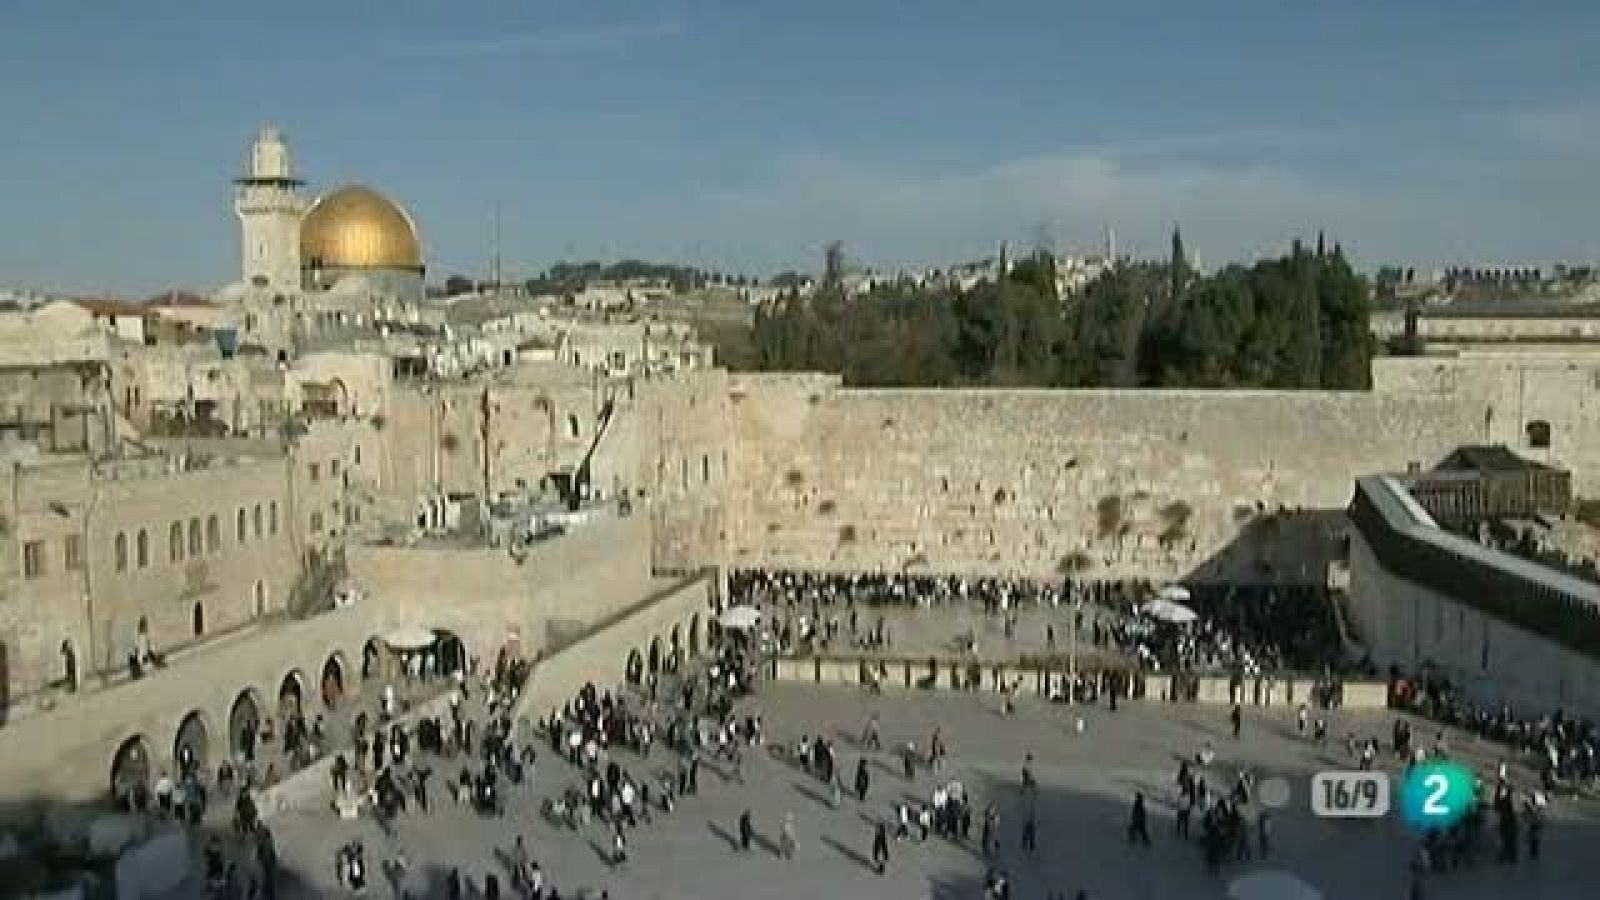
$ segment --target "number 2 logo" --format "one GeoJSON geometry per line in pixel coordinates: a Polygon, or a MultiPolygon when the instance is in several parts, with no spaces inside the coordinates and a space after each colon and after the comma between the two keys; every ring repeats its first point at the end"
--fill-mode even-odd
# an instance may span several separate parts
{"type": "Polygon", "coordinates": [[[1450,788],[1449,778],[1441,772],[1433,772],[1425,778],[1424,785],[1428,791],[1421,810],[1426,817],[1447,817],[1451,815],[1451,810],[1442,802],[1449,792],[1450,788]]]}

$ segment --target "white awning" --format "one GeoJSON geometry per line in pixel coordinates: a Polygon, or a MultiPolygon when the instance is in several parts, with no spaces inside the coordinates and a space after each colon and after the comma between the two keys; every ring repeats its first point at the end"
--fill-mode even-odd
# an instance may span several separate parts
{"type": "Polygon", "coordinates": [[[399,650],[411,650],[424,649],[432,646],[438,638],[432,630],[413,625],[399,628],[386,635],[384,640],[391,648],[399,650]]]}
{"type": "Polygon", "coordinates": [[[742,605],[733,607],[723,612],[720,618],[721,625],[725,628],[733,630],[751,630],[757,627],[762,617],[761,611],[752,606],[742,605]]]}

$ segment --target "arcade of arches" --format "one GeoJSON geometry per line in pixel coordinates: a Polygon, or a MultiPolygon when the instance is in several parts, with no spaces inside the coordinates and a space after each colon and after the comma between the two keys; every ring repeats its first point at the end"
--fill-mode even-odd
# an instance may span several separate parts
{"type": "MultiPolygon", "coordinates": [[[[343,651],[334,650],[323,661],[314,683],[301,667],[290,667],[272,687],[243,686],[231,699],[219,733],[206,713],[195,708],[184,715],[166,741],[158,735],[141,733],[128,736],[116,750],[111,761],[110,784],[113,797],[123,801],[142,791],[147,797],[162,772],[177,777],[187,770],[213,776],[225,757],[235,765],[269,751],[270,736],[284,734],[290,719],[328,719],[326,726],[337,741],[340,727],[360,714],[361,683],[386,684],[408,678],[410,655],[394,652],[377,636],[364,644],[359,671],[352,669],[343,651]],[[171,746],[170,771],[162,761],[169,758],[152,752],[155,747],[171,746]]],[[[441,673],[467,667],[469,658],[466,644],[452,632],[440,630],[430,652],[436,660],[428,669],[441,673]]],[[[430,687],[435,693],[443,690],[443,683],[430,687]]],[[[379,692],[373,691],[370,699],[375,702],[379,692]]],[[[426,692],[428,685],[412,685],[426,692]]]]}
{"type": "MultiPolygon", "coordinates": [[[[206,700],[199,691],[186,702],[99,747],[109,765],[105,785],[120,802],[150,795],[160,776],[180,777],[185,769],[198,772],[206,782],[214,779],[225,760],[242,776],[240,762],[253,758],[256,775],[289,774],[306,759],[291,759],[283,748],[287,720],[298,716],[306,729],[324,736],[314,742],[324,749],[345,745],[358,715],[375,716],[387,686],[394,685],[402,710],[437,697],[447,689],[449,674],[494,664],[502,652],[521,658],[521,643],[514,631],[497,646],[473,647],[451,630],[430,629],[434,641],[425,648],[396,648],[378,634],[284,662],[274,675],[269,668],[227,691],[224,683],[207,685],[206,700]]],[[[707,610],[711,592],[703,575],[658,606],[648,606],[594,634],[587,648],[576,645],[536,662],[532,677],[539,695],[564,691],[572,680],[610,677],[645,680],[653,673],[671,671],[714,646],[715,617],[707,610]]]]}

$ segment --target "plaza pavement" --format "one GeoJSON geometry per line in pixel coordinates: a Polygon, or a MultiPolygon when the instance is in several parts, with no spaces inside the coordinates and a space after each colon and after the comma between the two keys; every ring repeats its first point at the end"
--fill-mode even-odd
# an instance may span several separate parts
{"type": "MultiPolygon", "coordinates": [[[[977,655],[983,662],[1014,663],[1023,655],[1068,654],[1071,645],[1072,611],[1068,603],[1055,606],[1027,602],[1011,610],[1018,620],[1011,639],[1005,636],[1002,616],[986,614],[978,602],[951,602],[924,608],[910,605],[859,606],[858,626],[864,632],[870,631],[882,615],[890,638],[890,647],[879,649],[856,648],[850,636],[848,607],[822,607],[824,619],[837,615],[841,634],[821,653],[828,655],[921,658],[931,655],[952,656],[961,650],[960,637],[972,632],[977,642],[977,655]],[[1047,625],[1054,625],[1055,643],[1052,649],[1047,640],[1047,625]]],[[[1085,622],[1076,644],[1080,660],[1086,665],[1129,657],[1113,649],[1095,648],[1091,643],[1092,623],[1096,618],[1109,627],[1115,615],[1091,604],[1084,604],[1085,622]]],[[[776,627],[789,617],[797,622],[800,615],[809,615],[809,607],[769,604],[761,607],[776,627]]]]}
{"type": "MultiPolygon", "coordinates": [[[[1416,843],[1393,818],[1379,822],[1322,821],[1309,815],[1308,775],[1319,768],[1353,768],[1342,747],[1347,730],[1388,738],[1392,713],[1333,713],[1329,744],[1320,749],[1295,736],[1291,712],[1247,710],[1243,741],[1231,739],[1224,709],[1128,702],[1116,713],[1022,700],[1015,717],[1001,717],[993,694],[960,695],[897,691],[871,698],[856,688],[766,684],[746,705],[761,710],[771,744],[819,733],[835,738],[839,771],[849,781],[859,755],[854,742],[870,711],[879,713],[885,753],[874,755],[868,804],[847,798],[834,810],[823,785],[769,752],[746,753],[742,783],[718,776],[719,763],[702,767],[700,794],[683,798],[675,812],[629,834],[629,863],[614,871],[602,858],[610,832],[598,822],[579,834],[552,826],[538,815],[539,800],[574,783],[574,771],[540,747],[536,788],[507,788],[508,816],[484,820],[434,789],[432,815],[403,814],[391,839],[369,818],[344,823],[321,809],[281,815],[272,824],[282,859],[296,885],[289,896],[339,896],[333,865],[336,848],[353,837],[363,839],[374,875],[371,896],[389,896],[380,864],[403,848],[410,866],[410,896],[444,896],[429,889],[454,865],[476,885],[492,870],[510,887],[495,855],[521,834],[565,898],[604,887],[615,900],[730,898],[980,898],[985,864],[972,849],[938,840],[895,843],[887,876],[868,870],[872,824],[904,796],[925,800],[936,780],[924,770],[912,785],[902,780],[895,750],[908,739],[924,750],[933,726],[940,726],[952,759],[941,778],[960,777],[974,798],[976,841],[983,805],[992,799],[1000,805],[1001,867],[1011,875],[1018,900],[1086,889],[1093,900],[1209,900],[1226,897],[1232,880],[1262,870],[1287,870],[1316,888],[1326,900],[1374,900],[1409,897],[1407,867],[1416,843]],[[1205,875],[1197,845],[1173,838],[1170,808],[1177,754],[1193,755],[1208,738],[1219,753],[1207,782],[1226,789],[1242,764],[1264,777],[1287,776],[1293,788],[1289,807],[1275,814],[1273,860],[1225,866],[1221,879],[1205,875]],[[1035,754],[1040,851],[1032,858],[1020,854],[1020,765],[1026,752],[1035,754]],[[1151,849],[1133,849],[1123,841],[1133,791],[1151,794],[1151,849]],[[796,816],[799,852],[792,862],[775,854],[780,825],[786,812],[796,816]],[[748,855],[733,850],[739,813],[750,808],[759,838],[748,855]],[[1072,723],[1080,714],[1086,722],[1080,735],[1072,723]]],[[[1562,801],[1549,815],[1543,860],[1513,868],[1488,864],[1430,880],[1427,897],[1472,899],[1589,897],[1587,856],[1600,838],[1600,816],[1588,801],[1562,801]]],[[[1499,747],[1453,733],[1450,747],[1487,771],[1501,758],[1499,747]]],[[[1430,743],[1436,726],[1418,720],[1414,739],[1430,743]]],[[[670,766],[670,755],[658,749],[649,767],[652,773],[670,766]]],[[[638,776],[644,765],[625,752],[622,764],[638,776]]],[[[1524,786],[1532,784],[1531,773],[1518,769],[1513,776],[1524,786]]],[[[437,763],[435,784],[453,774],[437,763]]]]}

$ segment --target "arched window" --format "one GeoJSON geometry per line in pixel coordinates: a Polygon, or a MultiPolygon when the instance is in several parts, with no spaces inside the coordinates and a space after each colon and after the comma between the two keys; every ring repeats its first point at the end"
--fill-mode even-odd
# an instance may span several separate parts
{"type": "Polygon", "coordinates": [[[141,528],[137,533],[135,543],[135,556],[136,564],[139,569],[143,569],[147,567],[149,563],[149,543],[147,531],[141,528]]]}
{"type": "Polygon", "coordinates": [[[269,505],[269,528],[270,534],[275,535],[278,533],[279,524],[278,513],[278,506],[276,501],[271,501],[269,505]]]}
{"type": "Polygon", "coordinates": [[[236,511],[236,540],[241,544],[245,542],[247,538],[247,511],[242,507],[236,511]]]}
{"type": "Polygon", "coordinates": [[[1551,427],[1548,421],[1541,420],[1529,421],[1526,427],[1526,432],[1528,444],[1531,448],[1542,449],[1551,447],[1551,427]]]}
{"type": "Polygon", "coordinates": [[[196,517],[189,520],[188,529],[188,550],[191,558],[197,558],[203,554],[203,545],[200,519],[196,517]]]}
{"type": "Polygon", "coordinates": [[[126,571],[128,566],[128,541],[125,533],[118,532],[114,540],[114,549],[115,571],[120,572],[126,571]]]}
{"type": "Polygon", "coordinates": [[[579,420],[576,414],[569,414],[567,418],[569,437],[575,439],[580,438],[580,427],[579,420]]]}
{"type": "Polygon", "coordinates": [[[169,529],[169,551],[170,561],[174,563],[182,562],[184,556],[184,545],[183,524],[179,522],[172,522],[169,529]]]}
{"type": "Polygon", "coordinates": [[[252,513],[254,537],[258,539],[262,537],[264,532],[264,527],[262,506],[258,503],[254,505],[252,513]]]}
{"type": "Polygon", "coordinates": [[[218,553],[221,547],[220,524],[219,518],[214,514],[208,517],[206,525],[206,548],[208,553],[218,553]]]}

